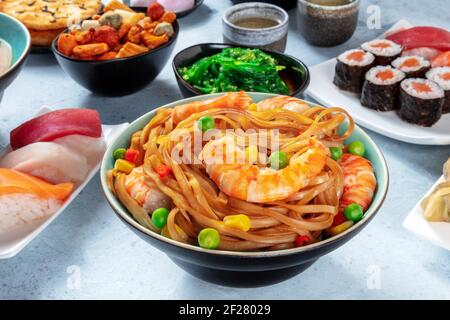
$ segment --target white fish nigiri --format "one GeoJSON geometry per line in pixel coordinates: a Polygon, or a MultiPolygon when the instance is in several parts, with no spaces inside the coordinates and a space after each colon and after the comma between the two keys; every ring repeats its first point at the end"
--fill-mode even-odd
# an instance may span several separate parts
{"type": "Polygon", "coordinates": [[[81,183],[86,177],[89,169],[86,157],[74,151],[63,145],[52,142],[37,142],[25,146],[9,153],[0,160],[0,167],[10,168],[22,172],[41,178],[52,183],[58,183],[73,182],[75,185],[81,183]]]}
{"type": "Polygon", "coordinates": [[[71,135],[53,140],[53,142],[62,145],[79,154],[85,156],[88,162],[89,169],[92,169],[102,158],[106,149],[106,144],[103,138],[95,138],[82,135],[71,135]]]}

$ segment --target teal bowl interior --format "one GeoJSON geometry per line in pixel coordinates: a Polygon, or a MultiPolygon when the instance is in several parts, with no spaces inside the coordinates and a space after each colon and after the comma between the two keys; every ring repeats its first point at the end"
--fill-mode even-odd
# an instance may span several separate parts
{"type": "Polygon", "coordinates": [[[22,64],[29,52],[31,44],[31,40],[30,35],[26,27],[20,22],[18,20],[3,13],[0,13],[0,38],[7,42],[11,46],[12,50],[12,64],[6,73],[0,76],[0,82],[7,81],[11,81],[12,83],[11,75],[17,67],[22,64]]]}
{"type": "MultiPolygon", "coordinates": [[[[364,224],[364,220],[369,220],[378,210],[381,206],[387,193],[388,187],[389,176],[386,162],[380,150],[369,136],[360,127],[356,126],[351,137],[345,143],[349,143],[356,140],[362,141],[365,145],[366,149],[366,153],[365,157],[369,159],[373,166],[377,180],[377,186],[372,203],[365,213],[363,220],[357,223],[347,230],[340,234],[317,243],[298,248],[264,252],[236,252],[217,250],[209,250],[191,245],[185,244],[169,239],[149,230],[142,226],[133,219],[126,209],[108,188],[106,176],[107,172],[114,167],[113,151],[118,148],[127,148],[130,143],[130,138],[134,132],[141,130],[150,120],[155,114],[157,109],[155,109],[137,119],[133,122],[109,145],[102,162],[100,175],[102,187],[107,200],[114,210],[117,213],[127,222],[142,232],[147,234],[152,237],[191,250],[207,252],[214,254],[250,256],[273,256],[286,254],[313,249],[318,247],[328,242],[334,241],[352,232],[360,226],[364,224]]],[[[178,105],[222,95],[222,93],[208,95],[198,96],[177,101],[161,107],[162,108],[172,108],[178,105]]],[[[257,102],[275,96],[274,94],[258,93],[247,93],[257,102]]],[[[348,124],[344,124],[340,129],[344,131],[348,124]]],[[[314,103],[307,102],[312,105],[314,103]]]]}

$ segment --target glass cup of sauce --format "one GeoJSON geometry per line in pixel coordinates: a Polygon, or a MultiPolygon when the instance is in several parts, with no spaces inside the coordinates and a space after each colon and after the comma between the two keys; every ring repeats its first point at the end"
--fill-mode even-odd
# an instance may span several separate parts
{"type": "Polygon", "coordinates": [[[297,0],[298,24],[299,30],[303,37],[311,44],[318,46],[335,46],[345,42],[352,36],[357,26],[359,10],[360,0],[297,0]]]}
{"type": "Polygon", "coordinates": [[[223,36],[224,42],[239,45],[250,47],[254,47],[274,51],[284,52],[286,47],[289,17],[285,10],[277,6],[269,4],[256,2],[257,3],[244,3],[233,6],[226,10],[223,17],[223,36]]]}

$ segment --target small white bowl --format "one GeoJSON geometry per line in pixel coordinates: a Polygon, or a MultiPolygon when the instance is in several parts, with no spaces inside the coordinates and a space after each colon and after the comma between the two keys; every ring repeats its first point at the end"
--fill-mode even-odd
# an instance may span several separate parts
{"type": "Polygon", "coordinates": [[[244,3],[233,6],[226,10],[223,16],[223,36],[224,42],[238,45],[242,45],[274,51],[284,52],[286,47],[288,28],[289,17],[286,11],[279,7],[271,4],[255,2],[244,3]],[[246,28],[235,25],[235,22],[244,18],[264,18],[274,20],[278,22],[276,26],[265,28],[246,28]]]}

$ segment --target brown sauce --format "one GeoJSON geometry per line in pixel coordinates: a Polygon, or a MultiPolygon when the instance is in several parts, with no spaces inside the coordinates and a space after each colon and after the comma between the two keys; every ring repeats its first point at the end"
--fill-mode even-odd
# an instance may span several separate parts
{"type": "Polygon", "coordinates": [[[233,22],[233,24],[239,27],[253,29],[257,29],[268,28],[276,26],[280,23],[276,20],[259,17],[250,17],[248,18],[244,18],[233,22]]]}
{"type": "Polygon", "coordinates": [[[326,6],[339,6],[349,4],[355,0],[307,0],[307,2],[314,4],[326,6]]]}

